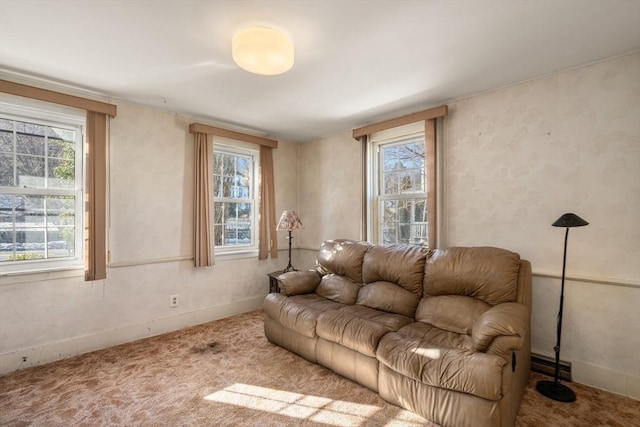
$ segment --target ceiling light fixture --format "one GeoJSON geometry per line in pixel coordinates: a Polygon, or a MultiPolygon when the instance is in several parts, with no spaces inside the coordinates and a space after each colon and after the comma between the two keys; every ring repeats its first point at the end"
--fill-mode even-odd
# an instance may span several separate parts
{"type": "Polygon", "coordinates": [[[292,40],[285,32],[271,28],[260,26],[262,27],[250,27],[240,30],[234,34],[232,41],[232,56],[235,63],[241,68],[252,73],[263,75],[274,75],[281,74],[289,70],[293,66],[294,60],[294,45],[292,40]]]}

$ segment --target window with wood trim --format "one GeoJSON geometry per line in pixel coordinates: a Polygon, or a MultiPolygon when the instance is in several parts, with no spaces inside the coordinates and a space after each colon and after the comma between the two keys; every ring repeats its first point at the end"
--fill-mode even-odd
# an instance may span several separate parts
{"type": "Polygon", "coordinates": [[[436,119],[447,116],[448,108],[445,104],[437,107],[381,122],[371,124],[353,130],[352,136],[363,144],[363,158],[365,162],[364,192],[367,196],[363,209],[363,234],[366,239],[376,243],[406,243],[423,245],[432,248],[437,246],[437,181],[436,119]],[[416,143],[421,139],[422,143],[416,143]]]}
{"type": "Polygon", "coordinates": [[[258,250],[257,238],[258,234],[258,182],[259,152],[240,143],[233,145],[214,143],[213,150],[213,222],[212,227],[216,254],[246,252],[253,252],[258,250]]]}
{"type": "Polygon", "coordinates": [[[48,108],[32,107],[30,103],[22,104],[11,104],[3,103],[0,115],[0,264],[5,272],[15,272],[67,267],[83,267],[83,211],[84,189],[83,146],[84,114],[52,106],[48,108]]]}
{"type": "Polygon", "coordinates": [[[429,246],[428,210],[427,199],[425,149],[424,133],[392,139],[373,142],[372,147],[372,200],[373,240],[380,244],[389,244],[402,243],[429,246]]]}

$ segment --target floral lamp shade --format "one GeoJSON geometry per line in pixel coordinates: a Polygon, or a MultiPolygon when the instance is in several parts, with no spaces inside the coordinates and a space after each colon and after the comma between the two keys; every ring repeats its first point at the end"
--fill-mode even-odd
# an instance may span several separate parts
{"type": "Polygon", "coordinates": [[[295,211],[291,210],[284,210],[280,218],[279,222],[275,230],[282,231],[290,231],[297,230],[302,228],[302,224],[298,216],[295,211]]]}

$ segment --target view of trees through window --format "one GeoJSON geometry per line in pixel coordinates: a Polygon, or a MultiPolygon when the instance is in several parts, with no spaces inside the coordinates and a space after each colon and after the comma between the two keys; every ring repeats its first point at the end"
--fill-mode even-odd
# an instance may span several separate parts
{"type": "Polygon", "coordinates": [[[214,183],[214,244],[218,247],[228,246],[249,245],[253,244],[253,219],[254,215],[253,190],[253,175],[254,161],[251,156],[214,149],[213,173],[214,183]]]}
{"type": "Polygon", "coordinates": [[[378,175],[379,180],[378,199],[379,212],[378,217],[379,241],[384,244],[401,243],[428,245],[428,233],[425,166],[425,147],[424,138],[420,137],[387,144],[381,144],[379,152],[378,175]]]}
{"type": "Polygon", "coordinates": [[[81,200],[80,187],[77,183],[76,152],[79,146],[79,130],[74,128],[55,127],[37,123],[33,123],[2,117],[0,121],[0,261],[16,261],[72,257],[76,256],[77,232],[77,207],[81,200]]]}

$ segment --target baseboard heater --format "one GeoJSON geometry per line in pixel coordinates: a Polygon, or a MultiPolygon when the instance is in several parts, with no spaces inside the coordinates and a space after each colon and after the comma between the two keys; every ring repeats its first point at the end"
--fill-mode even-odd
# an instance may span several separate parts
{"type": "MultiPolygon", "coordinates": [[[[537,354],[532,354],[531,359],[531,370],[540,373],[551,376],[555,376],[555,359],[545,356],[537,354]]],[[[572,381],[571,370],[571,363],[560,360],[559,367],[559,379],[566,381],[572,381]]]]}

